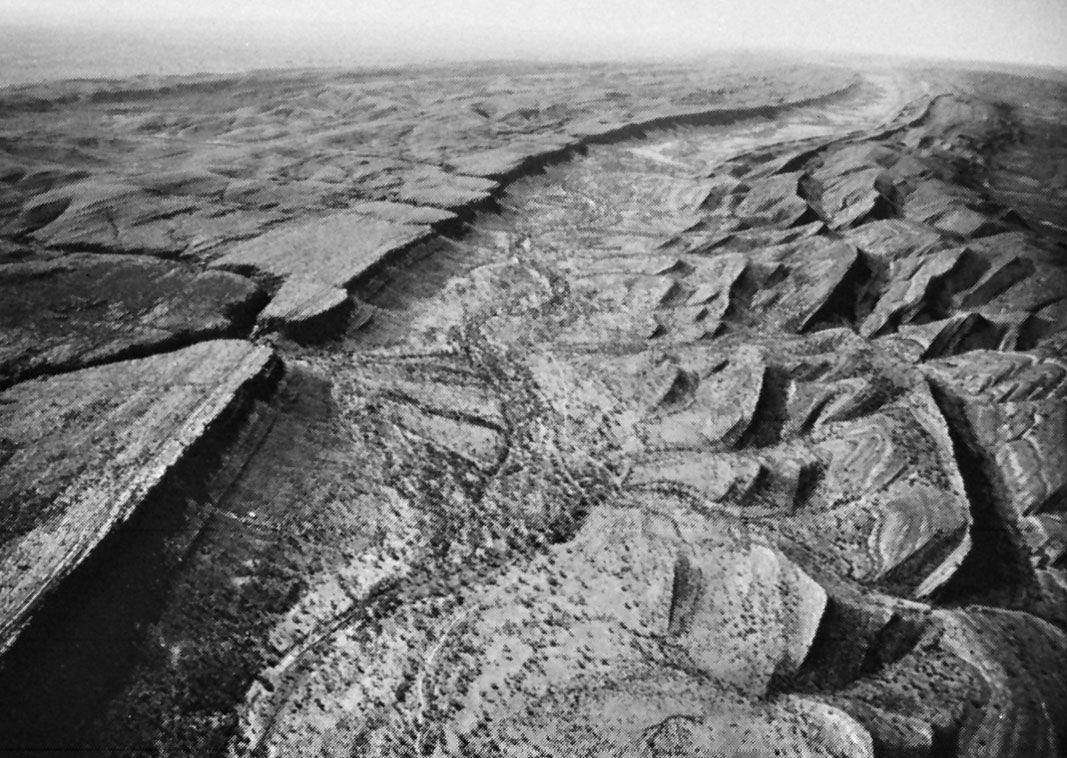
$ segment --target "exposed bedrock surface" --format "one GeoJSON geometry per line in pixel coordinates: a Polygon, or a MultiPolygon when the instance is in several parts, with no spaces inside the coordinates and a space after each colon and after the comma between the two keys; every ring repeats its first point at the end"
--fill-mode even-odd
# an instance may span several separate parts
{"type": "Polygon", "coordinates": [[[267,380],[274,364],[270,350],[241,341],[207,341],[179,351],[136,360],[119,362],[20,384],[1,393],[4,455],[0,489],[4,494],[4,539],[0,549],[0,648],[6,649],[32,615],[35,606],[105,538],[115,525],[126,521],[162,478],[207,432],[238,405],[251,384],[267,380]]]}
{"type": "Polygon", "coordinates": [[[213,338],[239,336],[248,330],[267,297],[251,280],[225,272],[202,272],[171,263],[138,256],[72,254],[0,266],[0,383],[2,388],[22,379],[61,372],[125,358],[137,357],[213,338]]]}
{"type": "MultiPolygon", "coordinates": [[[[0,403],[0,485],[5,493],[4,642],[0,684],[9,718],[0,742],[174,755],[285,756],[1015,756],[1059,756],[1067,746],[1067,569],[1064,564],[1067,427],[1067,267],[1059,208],[1047,196],[1064,192],[1063,85],[1030,81],[1016,103],[1000,101],[1016,78],[929,70],[872,71],[836,97],[782,109],[771,94],[739,114],[741,91],[685,93],[694,80],[663,72],[612,79],[596,68],[581,74],[544,70],[520,91],[434,100],[443,81],[333,81],[312,95],[304,78],[278,79],[278,103],[258,79],[217,84],[235,103],[223,118],[147,114],[143,104],[110,113],[125,129],[164,130],[171,140],[200,140],[226,170],[154,177],[153,202],[177,204],[194,195],[261,210],[162,257],[111,255],[132,239],[120,223],[109,241],[90,240],[93,199],[60,197],[92,173],[76,156],[54,155],[55,177],[5,221],[14,262],[0,267],[53,302],[75,302],[83,267],[126,282],[144,265],[142,287],[107,286],[71,319],[11,319],[28,334],[0,403]],[[356,138],[378,162],[393,139],[392,168],[354,166],[356,138]],[[425,118],[401,132],[389,125],[414,108],[425,118]],[[573,105],[545,98],[580,80],[573,105]],[[232,142],[248,139],[263,147],[238,161],[232,142]],[[144,318],[139,294],[170,306],[144,318]],[[212,338],[240,334],[274,346],[212,338]],[[326,202],[326,183],[347,193],[326,202]]],[[[60,110],[70,130],[84,118],[73,105],[24,97],[19,106],[60,110]]],[[[789,96],[808,101],[851,81],[831,75],[789,96]]],[[[142,92],[136,104],[179,94],[142,92]]],[[[189,90],[214,103],[204,81],[189,90]]]]}

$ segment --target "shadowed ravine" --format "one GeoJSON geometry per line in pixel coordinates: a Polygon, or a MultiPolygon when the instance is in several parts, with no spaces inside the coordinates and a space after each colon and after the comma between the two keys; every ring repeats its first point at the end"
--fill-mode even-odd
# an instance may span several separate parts
{"type": "MultiPolygon", "coordinates": [[[[365,209],[273,220],[254,236],[184,251],[145,281],[162,292],[200,277],[220,293],[184,311],[221,329],[250,319],[235,303],[271,299],[247,338],[151,354],[122,398],[124,347],[92,326],[102,354],[12,360],[1,416],[0,478],[17,525],[0,558],[21,567],[44,526],[95,503],[76,494],[98,486],[110,513],[98,541],[69,548],[31,604],[5,594],[5,655],[0,661],[0,744],[188,755],[279,756],[541,755],[1058,756],[1066,741],[1063,519],[1067,444],[1067,266],[1056,208],[1037,176],[1063,177],[1062,85],[1004,104],[1005,77],[917,70],[872,72],[835,95],[722,123],[657,117],[533,157],[485,153],[433,191],[473,196],[453,203],[361,197],[365,209]],[[83,415],[59,421],[136,474],[87,474],[66,461],[65,440],[16,424],[29,407],[46,419],[67,392],[85,394],[83,415]],[[145,425],[135,445],[110,433],[109,417],[145,425]],[[28,455],[59,482],[52,490],[27,484],[28,455]],[[185,441],[171,455],[153,435],[185,441]]],[[[95,227],[51,227],[11,235],[11,248],[64,249],[95,227]]],[[[143,225],[108,233],[112,243],[151,237],[143,225]]],[[[54,270],[70,256],[13,265],[54,270]]],[[[176,309],[151,311],[172,334],[176,309]]]]}

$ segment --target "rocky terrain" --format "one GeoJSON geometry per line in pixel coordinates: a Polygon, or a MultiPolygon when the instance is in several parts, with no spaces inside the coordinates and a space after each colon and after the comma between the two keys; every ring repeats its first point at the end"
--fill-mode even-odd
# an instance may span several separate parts
{"type": "Polygon", "coordinates": [[[0,92],[0,746],[40,753],[223,756],[1057,756],[1067,750],[1067,249],[1067,84],[1062,78],[920,68],[719,61],[703,66],[514,66],[362,72],[306,72],[58,84],[0,92]]]}

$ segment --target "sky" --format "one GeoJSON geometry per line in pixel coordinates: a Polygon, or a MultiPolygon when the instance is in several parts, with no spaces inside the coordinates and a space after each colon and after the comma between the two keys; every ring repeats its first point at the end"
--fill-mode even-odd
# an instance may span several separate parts
{"type": "Polygon", "coordinates": [[[866,53],[1067,66],[1067,0],[550,0],[0,0],[0,19],[10,24],[168,36],[229,35],[248,44],[321,45],[323,49],[360,51],[367,55],[405,61],[502,58],[595,59],[693,55],[723,49],[750,48],[866,53]]]}

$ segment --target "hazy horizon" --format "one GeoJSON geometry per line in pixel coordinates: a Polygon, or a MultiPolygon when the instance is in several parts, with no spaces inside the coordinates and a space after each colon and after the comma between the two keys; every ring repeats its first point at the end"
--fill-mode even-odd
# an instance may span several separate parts
{"type": "Polygon", "coordinates": [[[1067,67],[1067,4],[1061,0],[1021,0],[1008,4],[983,0],[899,1],[893,4],[868,0],[753,0],[744,4],[675,0],[652,3],[600,0],[532,0],[505,5],[503,0],[451,0],[447,4],[425,1],[343,0],[231,0],[225,4],[208,0],[0,0],[0,18],[9,38],[4,83],[70,76],[123,76],[138,73],[178,73],[268,67],[504,59],[551,60],[594,60],[692,56],[734,49],[783,50],[828,54],[852,53],[1067,67]]]}

